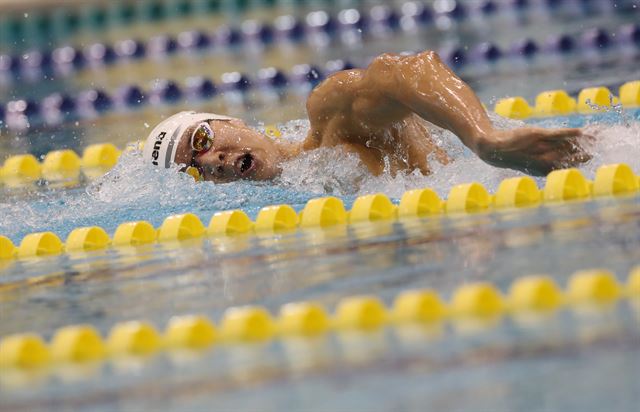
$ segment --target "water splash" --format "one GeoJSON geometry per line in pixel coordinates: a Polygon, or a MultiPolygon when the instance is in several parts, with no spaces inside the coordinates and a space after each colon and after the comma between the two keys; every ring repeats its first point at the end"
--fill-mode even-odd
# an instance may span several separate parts
{"type": "MultiPolygon", "coordinates": [[[[434,173],[426,177],[418,172],[394,175],[388,173],[378,176],[372,176],[354,155],[345,153],[337,148],[321,149],[307,153],[302,156],[287,163],[278,184],[293,188],[305,188],[315,193],[332,194],[343,196],[382,192],[396,198],[401,196],[404,191],[419,187],[429,187],[445,197],[452,186],[473,181],[479,182],[493,192],[504,178],[525,175],[515,170],[497,168],[487,164],[481,160],[460,142],[458,138],[450,132],[430,125],[429,130],[437,145],[446,151],[454,161],[443,166],[433,158],[430,163],[434,173]]],[[[620,112],[611,112],[606,120],[606,124],[599,123],[596,116],[585,124],[585,132],[596,139],[587,149],[594,158],[580,167],[587,177],[593,177],[597,168],[604,164],[623,162],[629,164],[636,172],[640,172],[640,123],[620,112]],[[620,123],[612,125],[608,123],[620,123]]],[[[546,127],[574,127],[583,124],[586,117],[574,117],[546,119],[539,122],[546,127]]],[[[495,126],[500,129],[509,129],[524,126],[524,122],[506,119],[492,113],[490,115],[495,126]]],[[[540,187],[544,182],[544,178],[536,178],[540,187]]],[[[299,139],[298,135],[294,133],[292,138],[299,139]]]]}
{"type": "MultiPolygon", "coordinates": [[[[64,238],[75,226],[99,225],[112,233],[120,222],[134,220],[147,220],[157,227],[169,214],[191,212],[198,214],[205,224],[215,211],[241,208],[254,216],[261,207],[272,204],[288,203],[300,208],[308,199],[321,195],[335,195],[343,197],[348,206],[357,195],[381,192],[398,199],[405,190],[421,187],[431,187],[444,197],[453,185],[475,181],[494,191],[502,179],[523,174],[512,170],[495,168],[483,162],[472,153],[450,132],[430,126],[430,131],[437,145],[444,149],[453,160],[449,165],[440,165],[435,159],[431,163],[433,173],[427,177],[417,172],[371,176],[355,155],[346,153],[337,148],[324,148],[309,152],[285,164],[283,175],[273,182],[255,182],[241,181],[225,184],[206,182],[196,183],[190,176],[179,172],[177,167],[162,169],[147,167],[142,161],[140,151],[124,152],[117,166],[104,176],[85,187],[66,191],[54,190],[36,192],[26,197],[5,196],[0,202],[0,233],[18,242],[25,234],[37,231],[51,230],[64,238]]],[[[640,173],[640,122],[619,113],[609,113],[606,122],[597,117],[587,121],[586,131],[597,139],[589,149],[594,158],[580,168],[591,179],[599,165],[610,163],[624,162],[640,173]]],[[[309,127],[308,120],[294,120],[280,126],[282,138],[299,141],[305,138],[309,127]]],[[[538,122],[547,127],[575,126],[577,121],[584,123],[587,118],[574,116],[569,118],[553,118],[538,122]]],[[[491,115],[497,128],[510,128],[521,126],[522,122],[509,120],[491,115]]],[[[541,177],[538,181],[540,186],[544,183],[541,177]]]]}
{"type": "Polygon", "coordinates": [[[28,233],[49,230],[64,238],[74,227],[97,225],[112,233],[120,222],[136,220],[147,220],[157,227],[161,224],[163,219],[171,214],[191,212],[197,214],[206,224],[215,211],[240,208],[254,216],[261,207],[285,202],[300,206],[313,197],[312,193],[283,188],[269,183],[242,181],[225,184],[216,184],[209,182],[196,183],[190,176],[179,172],[177,165],[169,169],[151,168],[142,161],[141,152],[124,152],[117,165],[109,172],[86,187],[66,191],[52,190],[35,192],[24,198],[5,198],[0,201],[0,208],[3,212],[0,218],[0,233],[11,238],[15,243],[28,233]]]}

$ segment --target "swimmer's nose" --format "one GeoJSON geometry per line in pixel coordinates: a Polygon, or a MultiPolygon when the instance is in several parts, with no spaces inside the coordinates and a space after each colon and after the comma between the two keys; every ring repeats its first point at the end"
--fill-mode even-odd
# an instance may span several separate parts
{"type": "Polygon", "coordinates": [[[212,174],[217,177],[228,177],[233,175],[234,171],[233,165],[229,161],[229,157],[224,152],[218,151],[214,153],[210,164],[212,174]]]}

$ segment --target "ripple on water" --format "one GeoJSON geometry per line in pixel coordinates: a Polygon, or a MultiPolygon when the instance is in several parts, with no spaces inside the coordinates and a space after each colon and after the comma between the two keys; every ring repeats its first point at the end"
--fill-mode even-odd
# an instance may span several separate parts
{"type": "MultiPolygon", "coordinates": [[[[253,215],[264,205],[287,203],[300,207],[309,199],[321,195],[339,195],[349,204],[357,195],[379,192],[398,198],[407,190],[419,187],[431,187],[444,197],[453,185],[474,181],[481,183],[490,190],[494,190],[502,179],[523,174],[514,170],[496,168],[483,162],[474,155],[451,133],[431,126],[430,130],[437,144],[449,154],[453,161],[447,165],[431,162],[434,172],[428,177],[417,172],[393,175],[387,172],[379,176],[372,176],[354,155],[345,153],[336,148],[324,148],[309,152],[285,164],[283,175],[274,182],[256,182],[240,181],[227,184],[197,183],[188,175],[178,172],[178,167],[159,169],[147,167],[141,160],[139,152],[124,153],[114,169],[85,188],[68,191],[41,191],[26,199],[6,198],[0,201],[0,232],[16,242],[29,232],[52,230],[64,238],[75,226],[98,225],[111,232],[122,222],[130,220],[148,220],[157,227],[166,216],[175,213],[194,212],[206,223],[214,211],[241,208],[253,215]]],[[[622,114],[609,114],[605,122],[593,121],[586,125],[587,132],[596,138],[590,150],[594,158],[580,168],[589,177],[593,177],[597,167],[603,164],[622,162],[628,163],[636,172],[640,172],[640,122],[627,118],[622,114]]],[[[303,140],[309,128],[308,120],[293,120],[280,127],[284,139],[303,140]]],[[[550,119],[540,122],[546,127],[574,126],[586,119],[576,116],[572,118],[550,119]]],[[[517,127],[523,123],[491,115],[498,128],[517,127]]],[[[543,185],[543,179],[537,178],[539,185],[543,185]]]]}

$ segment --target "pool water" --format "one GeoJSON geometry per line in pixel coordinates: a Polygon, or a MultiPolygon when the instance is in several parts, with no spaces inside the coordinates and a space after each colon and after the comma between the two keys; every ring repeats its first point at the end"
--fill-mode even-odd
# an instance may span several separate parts
{"type": "MultiPolygon", "coordinates": [[[[198,239],[179,243],[158,243],[135,249],[117,248],[36,259],[0,260],[0,337],[32,330],[48,340],[60,326],[88,323],[105,335],[117,322],[144,319],[160,327],[173,316],[198,313],[219,321],[228,307],[260,304],[274,314],[285,303],[312,300],[332,311],[344,296],[375,295],[389,306],[400,291],[431,287],[448,300],[460,285],[486,280],[506,294],[511,283],[524,275],[548,274],[561,286],[578,270],[605,267],[623,280],[640,261],[640,198],[636,196],[585,201],[522,210],[368,223],[280,234],[198,239]]],[[[538,319],[501,318],[473,327],[453,322],[416,327],[387,326],[372,332],[335,332],[313,339],[280,339],[261,344],[220,345],[201,353],[163,352],[156,356],[23,371],[0,370],[0,410],[358,410],[521,410],[632,411],[640,402],[640,309],[637,300],[622,299],[604,310],[584,311],[570,306],[538,319]]],[[[260,68],[274,65],[288,74],[297,63],[325,67],[326,61],[342,59],[361,67],[375,54],[432,48],[444,52],[460,49],[469,60],[456,68],[489,108],[502,96],[522,95],[530,101],[542,90],[563,89],[574,95],[583,87],[604,85],[614,90],[626,81],[640,79],[638,47],[580,47],[568,54],[537,52],[530,56],[507,52],[521,38],[542,46],[549,36],[564,34],[580,37],[597,26],[610,35],[624,25],[637,22],[638,12],[631,6],[622,14],[606,2],[561,1],[555,9],[540,1],[517,13],[503,1],[496,16],[483,16],[474,2],[459,2],[469,13],[460,21],[445,12],[431,25],[390,30],[345,31],[342,35],[288,44],[250,45],[171,54],[86,67],[52,76],[0,73],[0,102],[26,98],[39,102],[54,91],[76,96],[85,88],[100,88],[111,96],[125,83],[148,89],[162,79],[173,79],[183,89],[186,77],[200,75],[219,81],[223,72],[257,73],[260,68]],[[505,57],[494,62],[472,60],[472,49],[485,41],[502,49],[505,57]],[[587,2],[597,13],[581,8],[587,2]]],[[[44,184],[18,188],[0,187],[0,233],[18,244],[26,234],[50,230],[63,239],[76,227],[98,225],[111,234],[122,221],[147,220],[157,228],[168,215],[192,212],[206,223],[216,211],[242,209],[253,219],[263,206],[287,203],[300,211],[308,200],[327,195],[340,196],[348,209],[359,195],[382,192],[396,203],[407,189],[432,187],[443,199],[454,185],[476,181],[493,193],[503,179],[523,174],[483,164],[449,132],[429,127],[437,143],[454,159],[448,166],[432,161],[435,173],[370,176],[358,160],[337,150],[321,149],[290,162],[276,182],[197,183],[176,169],[161,170],[145,167],[137,150],[124,151],[117,165],[105,175],[64,189],[44,184]]],[[[309,129],[303,102],[314,82],[302,82],[277,90],[259,86],[246,92],[230,91],[208,98],[150,102],[140,107],[118,106],[109,111],[50,123],[36,116],[25,130],[2,124],[0,159],[23,152],[41,156],[51,150],[70,147],[78,152],[91,143],[112,142],[119,147],[143,138],[161,117],[182,109],[215,110],[242,117],[259,128],[275,122],[284,139],[301,140],[309,129]]],[[[582,127],[595,138],[589,149],[594,158],[579,168],[590,180],[602,164],[625,163],[640,174],[640,110],[613,106],[602,113],[525,120],[546,127],[582,127]]],[[[251,7],[233,16],[195,16],[77,33],[69,43],[84,46],[97,42],[111,44],[130,37],[148,41],[154,35],[240,24],[250,17],[268,21],[287,12],[302,18],[325,4],[301,6],[278,1],[272,8],[251,7]]],[[[17,54],[43,44],[0,45],[2,53],[17,54]]],[[[334,11],[355,7],[369,12],[374,3],[331,3],[334,11]]],[[[490,114],[497,127],[512,128],[523,123],[490,114]]],[[[454,2],[427,2],[427,7],[450,7],[454,2]]],[[[405,1],[389,3],[401,11],[405,1]]]]}
{"type": "MultiPolygon", "coordinates": [[[[253,218],[263,206],[284,203],[290,204],[299,211],[309,199],[325,195],[337,195],[345,200],[347,207],[359,195],[382,192],[397,200],[405,191],[419,187],[432,187],[443,199],[454,185],[477,181],[493,192],[504,178],[524,175],[512,170],[495,168],[481,161],[459,142],[452,133],[431,127],[431,132],[437,143],[444,148],[453,160],[449,165],[441,165],[433,159],[434,174],[427,176],[416,173],[392,175],[387,172],[378,177],[371,176],[355,157],[334,149],[318,149],[290,162],[284,168],[283,174],[275,183],[251,182],[236,182],[228,184],[198,183],[175,168],[170,170],[150,169],[142,163],[140,151],[125,153],[116,167],[104,176],[84,185],[66,190],[44,188],[25,193],[23,189],[17,189],[15,196],[10,196],[1,204],[8,212],[0,223],[0,231],[17,243],[26,234],[50,229],[64,238],[75,227],[97,225],[112,233],[121,222],[146,219],[157,227],[171,214],[191,212],[197,214],[206,223],[217,210],[242,209],[253,218]]],[[[620,162],[626,163],[634,170],[640,169],[640,147],[638,143],[640,110],[612,110],[608,113],[591,116],[573,116],[533,121],[547,127],[582,127],[596,138],[590,151],[595,154],[592,160],[581,167],[584,175],[592,179],[599,165],[620,162]]],[[[304,140],[308,129],[308,120],[295,120],[279,125],[284,139],[304,140]]],[[[521,122],[494,117],[497,126],[507,128],[517,127],[521,122]]],[[[537,178],[539,187],[544,186],[544,178],[537,178]]]]}

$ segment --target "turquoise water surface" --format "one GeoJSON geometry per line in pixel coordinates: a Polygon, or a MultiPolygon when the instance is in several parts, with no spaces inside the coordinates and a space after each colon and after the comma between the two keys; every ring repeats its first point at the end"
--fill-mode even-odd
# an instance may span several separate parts
{"type": "MultiPolygon", "coordinates": [[[[434,288],[447,301],[455,289],[469,282],[490,281],[505,294],[513,280],[529,274],[548,274],[563,288],[573,272],[584,269],[607,268],[623,281],[640,260],[640,196],[547,205],[532,209],[371,223],[270,235],[211,238],[32,259],[0,261],[0,336],[31,331],[48,340],[61,326],[82,323],[93,325],[105,336],[114,323],[131,320],[147,320],[161,329],[173,315],[203,314],[218,323],[227,307],[261,304],[275,315],[283,303],[307,300],[318,302],[331,312],[343,297],[362,294],[378,296],[389,307],[397,293],[414,288],[434,288]]],[[[152,357],[108,360],[98,365],[62,366],[24,371],[0,370],[0,411],[63,410],[98,411],[164,410],[441,411],[635,411],[640,403],[640,305],[629,298],[606,308],[588,311],[568,307],[542,318],[503,317],[490,324],[468,325],[452,322],[416,327],[389,326],[369,333],[331,333],[315,339],[279,339],[257,345],[218,345],[199,353],[165,351],[152,357]]],[[[169,214],[192,212],[206,224],[217,210],[242,209],[253,218],[263,206],[286,203],[300,210],[309,199],[329,195],[339,196],[349,208],[358,195],[382,192],[396,202],[406,190],[431,187],[444,199],[453,185],[477,181],[493,193],[503,179],[523,174],[484,164],[450,133],[430,126],[434,141],[454,159],[448,166],[432,162],[434,173],[429,176],[413,173],[372,177],[355,158],[333,148],[314,151],[286,164],[282,175],[272,182],[197,183],[176,169],[162,170],[146,167],[135,150],[123,154],[115,168],[103,176],[64,189],[43,183],[21,188],[0,187],[0,233],[17,244],[28,233],[51,230],[64,240],[73,228],[97,224],[111,234],[122,221],[147,220],[157,228],[169,214]]],[[[39,99],[57,90],[73,95],[86,87],[99,87],[111,93],[126,82],[145,87],[166,77],[182,83],[188,76],[203,75],[217,79],[224,71],[239,70],[250,73],[271,65],[287,70],[299,63],[323,64],[332,59],[348,58],[360,66],[377,53],[460,46],[465,50],[486,40],[506,51],[515,38],[530,38],[542,45],[547,35],[564,33],[577,34],[595,26],[609,32],[634,21],[634,14],[602,11],[577,18],[570,10],[580,2],[564,2],[566,7],[548,11],[542,1],[523,14],[501,11],[493,20],[473,19],[463,23],[442,18],[425,29],[332,40],[326,44],[231,48],[129,61],[102,67],[84,67],[71,75],[18,81],[0,76],[0,102],[21,98],[39,99]]],[[[209,99],[116,110],[112,114],[14,132],[0,125],[0,161],[13,154],[28,153],[41,157],[52,149],[70,148],[79,152],[89,144],[109,141],[124,149],[127,143],[145,138],[150,127],[163,116],[184,109],[219,111],[243,118],[258,128],[275,122],[286,140],[303,140],[309,128],[303,103],[311,87],[305,85],[275,92],[256,88],[244,94],[228,93],[209,99]]],[[[508,58],[489,64],[471,62],[457,70],[490,108],[498,98],[520,94],[531,102],[543,90],[564,89],[574,96],[584,87],[605,85],[615,92],[623,82],[640,79],[638,55],[612,48],[607,50],[579,50],[562,56],[540,53],[529,58],[508,58]]],[[[593,116],[581,115],[526,120],[545,127],[582,127],[596,139],[586,147],[594,158],[579,169],[590,180],[601,165],[624,162],[640,175],[640,109],[613,107],[593,116]]],[[[78,44],[136,38],[242,21],[246,16],[264,19],[292,10],[302,16],[316,7],[279,2],[276,11],[252,10],[243,15],[208,20],[200,16],[115,28],[105,33],[87,29],[71,39],[78,44]]],[[[490,114],[497,128],[513,128],[523,124],[490,114]]],[[[363,2],[335,2],[333,8],[360,7],[363,2]]],[[[15,50],[34,45],[28,40],[15,50]]],[[[452,2],[434,2],[448,8],[452,2]]]]}

